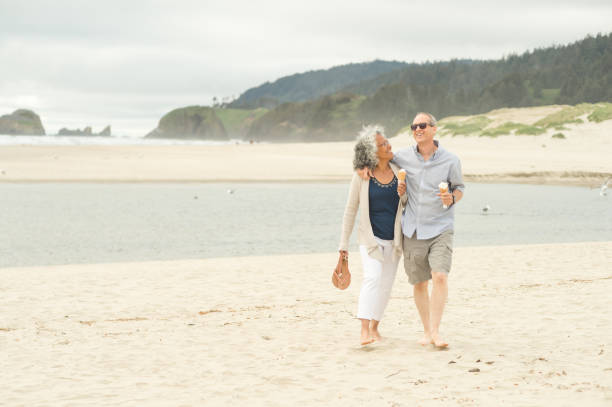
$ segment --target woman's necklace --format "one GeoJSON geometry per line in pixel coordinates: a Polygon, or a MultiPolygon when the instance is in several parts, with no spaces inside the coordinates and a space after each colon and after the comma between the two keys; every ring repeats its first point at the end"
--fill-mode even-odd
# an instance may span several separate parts
{"type": "Polygon", "coordinates": [[[390,167],[388,167],[383,170],[374,169],[373,175],[376,177],[377,175],[382,178],[389,175],[390,171],[391,173],[392,171],[390,167]]]}
{"type": "Polygon", "coordinates": [[[383,170],[379,170],[375,169],[373,173],[374,177],[374,181],[380,186],[386,186],[391,185],[394,178],[394,175],[389,165],[388,167],[383,170]]]}

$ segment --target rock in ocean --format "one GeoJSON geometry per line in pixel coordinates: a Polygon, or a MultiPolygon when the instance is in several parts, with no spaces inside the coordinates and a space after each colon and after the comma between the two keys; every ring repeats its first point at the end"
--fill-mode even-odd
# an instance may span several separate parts
{"type": "Polygon", "coordinates": [[[93,133],[90,126],[85,127],[83,130],[77,128],[73,130],[67,128],[63,128],[59,130],[58,135],[63,136],[106,136],[111,137],[111,129],[110,125],[104,128],[101,132],[97,133],[93,133]]]}
{"type": "Polygon", "coordinates": [[[0,116],[0,134],[17,135],[45,135],[45,131],[40,118],[37,114],[30,110],[23,109],[19,109],[9,115],[0,116]]]}

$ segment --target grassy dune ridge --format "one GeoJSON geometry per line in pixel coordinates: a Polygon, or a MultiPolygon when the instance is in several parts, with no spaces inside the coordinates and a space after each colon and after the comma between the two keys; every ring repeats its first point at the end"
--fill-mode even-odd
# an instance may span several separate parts
{"type": "MultiPolygon", "coordinates": [[[[564,138],[563,134],[558,131],[568,130],[570,125],[577,126],[588,122],[597,123],[612,119],[612,103],[598,103],[594,104],[584,103],[575,106],[561,105],[556,105],[532,108],[497,109],[484,114],[472,116],[454,116],[445,118],[439,121],[440,135],[495,137],[505,135],[538,135],[550,133],[557,138],[564,138]],[[543,112],[534,120],[534,114],[520,114],[530,112],[539,111],[543,112]],[[505,117],[512,117],[513,120],[503,121],[505,117]]],[[[400,132],[407,132],[410,127],[405,127],[400,132]]]]}

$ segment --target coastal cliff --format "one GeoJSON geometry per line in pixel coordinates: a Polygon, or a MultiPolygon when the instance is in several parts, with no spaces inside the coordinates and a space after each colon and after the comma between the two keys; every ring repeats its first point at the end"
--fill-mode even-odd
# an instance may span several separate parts
{"type": "Polygon", "coordinates": [[[217,116],[212,108],[204,106],[191,106],[173,110],[162,117],[159,122],[158,127],[144,137],[149,138],[197,139],[202,140],[229,140],[226,131],[221,121],[217,116]]]}

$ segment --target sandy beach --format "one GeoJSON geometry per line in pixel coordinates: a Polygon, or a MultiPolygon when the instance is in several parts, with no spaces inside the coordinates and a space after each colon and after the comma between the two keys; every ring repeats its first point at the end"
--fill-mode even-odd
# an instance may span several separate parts
{"type": "Polygon", "coordinates": [[[457,248],[450,284],[450,297],[442,328],[451,345],[445,352],[415,344],[421,330],[406,277],[400,270],[381,329],[386,340],[367,347],[357,346],[358,322],[354,317],[362,267],[357,253],[350,253],[354,281],[347,291],[339,292],[330,283],[331,268],[336,257],[335,253],[161,262],[81,265],[0,269],[1,310],[0,315],[0,343],[3,350],[0,396],[3,405],[127,405],[317,405],[443,406],[456,405],[610,406],[612,400],[612,316],[608,311],[612,282],[612,242],[543,245],[457,248]]]}
{"type": "MultiPolygon", "coordinates": [[[[0,346],[2,350],[0,404],[10,406],[111,405],[134,406],[256,405],[493,406],[612,406],[612,315],[610,309],[612,241],[600,242],[456,248],[442,333],[452,346],[444,352],[416,344],[422,332],[410,286],[401,266],[381,329],[385,339],[365,348],[358,345],[358,320],[354,319],[362,275],[360,255],[351,252],[352,285],[345,293],[332,288],[330,277],[337,253],[8,268],[0,268],[0,346]]],[[[211,146],[6,146],[0,147],[0,182],[346,182],[351,175],[352,142],[307,144],[250,144],[211,146]]],[[[517,182],[598,186],[612,174],[612,120],[597,124],[568,125],[567,139],[554,139],[550,136],[440,137],[440,143],[460,156],[467,182],[517,182]]],[[[390,139],[395,150],[412,145],[412,137],[406,134],[390,139]]],[[[515,120],[514,113],[505,111],[502,120],[515,120]]]]}
{"type": "MultiPolygon", "coordinates": [[[[264,181],[279,182],[348,181],[352,172],[352,154],[353,142],[334,142],[330,143],[257,144],[206,146],[5,146],[0,149],[0,182],[195,182],[264,181]]],[[[607,178],[612,176],[612,119],[599,123],[567,124],[566,139],[552,139],[553,129],[540,136],[502,136],[494,138],[471,136],[443,136],[439,138],[442,145],[461,157],[465,180],[480,182],[513,182],[523,183],[598,186],[607,178]]],[[[522,109],[504,109],[492,115],[497,121],[515,120],[528,123],[550,112],[537,108],[522,109]]],[[[413,145],[412,135],[405,133],[390,139],[395,150],[413,145]]]]}

